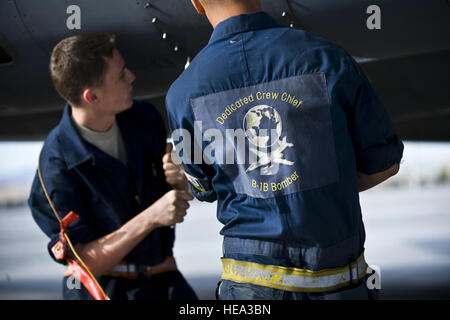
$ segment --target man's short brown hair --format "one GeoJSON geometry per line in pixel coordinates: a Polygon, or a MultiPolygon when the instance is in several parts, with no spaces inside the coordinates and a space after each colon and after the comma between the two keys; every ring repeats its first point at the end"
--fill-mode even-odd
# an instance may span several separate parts
{"type": "Polygon", "coordinates": [[[106,58],[112,58],[115,47],[115,36],[106,34],[88,34],[69,37],[62,40],[53,49],[50,61],[50,71],[52,80],[56,89],[61,96],[73,105],[77,105],[81,104],[81,95],[84,89],[91,87],[97,87],[102,85],[107,66],[106,58]]]}

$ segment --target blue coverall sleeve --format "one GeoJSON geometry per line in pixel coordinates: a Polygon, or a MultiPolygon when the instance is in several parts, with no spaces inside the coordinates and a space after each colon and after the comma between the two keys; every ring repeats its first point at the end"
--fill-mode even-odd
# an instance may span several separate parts
{"type": "MultiPolygon", "coordinates": [[[[86,202],[89,196],[82,188],[72,172],[67,169],[63,160],[55,158],[49,158],[48,161],[41,161],[41,170],[46,189],[61,219],[63,219],[71,210],[80,216],[78,219],[70,225],[66,231],[73,245],[80,243],[85,243],[96,239],[96,233],[93,226],[90,222],[86,202]]],[[[51,249],[60,238],[60,225],[45,195],[37,173],[36,174],[32,185],[28,203],[33,217],[40,228],[50,239],[48,245],[49,255],[59,263],[64,263],[64,261],[56,260],[51,251],[51,249]]]]}
{"type": "Polygon", "coordinates": [[[345,104],[348,106],[347,115],[348,124],[354,147],[357,169],[360,173],[371,174],[384,171],[388,169],[401,160],[403,151],[403,143],[397,136],[394,130],[392,122],[387,111],[380,100],[377,96],[361,68],[350,56],[347,56],[347,69],[345,77],[341,80],[346,82],[346,86],[349,91],[347,95],[345,104]]]}
{"type": "MultiPolygon", "coordinates": [[[[213,202],[217,199],[217,195],[212,186],[212,178],[215,174],[215,170],[212,166],[205,163],[196,163],[193,156],[196,151],[194,145],[195,141],[194,136],[194,129],[191,121],[190,121],[183,116],[183,119],[175,120],[172,114],[168,111],[168,119],[170,131],[172,133],[176,130],[186,130],[189,134],[191,139],[189,144],[191,148],[190,154],[187,158],[185,154],[178,154],[182,160],[182,164],[188,183],[190,189],[194,196],[200,201],[213,202]],[[190,157],[190,161],[184,161],[188,159],[190,157]]],[[[166,106],[169,102],[166,98],[166,106]]],[[[201,145],[200,147],[196,150],[201,150],[201,145]]],[[[184,144],[182,142],[178,145],[184,144]]],[[[184,140],[187,137],[183,137],[184,140]]],[[[185,152],[184,148],[183,152],[185,152]]]]}

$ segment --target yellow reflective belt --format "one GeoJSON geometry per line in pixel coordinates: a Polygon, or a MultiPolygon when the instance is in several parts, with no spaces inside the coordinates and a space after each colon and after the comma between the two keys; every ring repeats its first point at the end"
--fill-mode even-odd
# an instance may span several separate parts
{"type": "Polygon", "coordinates": [[[315,271],[304,269],[261,264],[250,262],[231,259],[222,259],[223,268],[222,279],[240,283],[248,283],[287,291],[298,292],[323,292],[330,291],[356,283],[366,275],[367,267],[363,253],[357,260],[344,267],[315,271]]]}

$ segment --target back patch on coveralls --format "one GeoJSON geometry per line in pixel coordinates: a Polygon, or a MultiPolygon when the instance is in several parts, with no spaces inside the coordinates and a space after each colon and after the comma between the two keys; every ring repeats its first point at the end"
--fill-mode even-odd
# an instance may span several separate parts
{"type": "Polygon", "coordinates": [[[233,184],[236,192],[258,198],[269,198],[320,187],[336,182],[339,178],[335,150],[329,100],[324,72],[297,76],[246,87],[216,93],[192,99],[191,104],[196,122],[196,127],[202,134],[204,157],[217,164],[233,184]]]}

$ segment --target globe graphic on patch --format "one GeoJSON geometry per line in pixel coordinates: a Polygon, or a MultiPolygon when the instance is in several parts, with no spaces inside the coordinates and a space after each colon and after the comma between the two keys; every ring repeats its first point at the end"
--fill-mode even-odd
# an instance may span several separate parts
{"type": "Polygon", "coordinates": [[[243,126],[247,137],[252,144],[261,148],[266,148],[273,145],[278,141],[282,131],[281,117],[275,109],[266,105],[259,105],[250,109],[246,114],[243,121],[243,126]]]}

